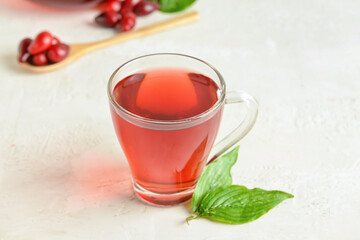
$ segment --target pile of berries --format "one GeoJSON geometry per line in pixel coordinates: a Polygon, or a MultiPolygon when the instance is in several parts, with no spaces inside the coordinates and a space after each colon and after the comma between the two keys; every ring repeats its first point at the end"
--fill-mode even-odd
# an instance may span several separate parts
{"type": "Polygon", "coordinates": [[[107,0],[104,7],[105,11],[96,17],[95,20],[100,26],[107,27],[116,28],[123,32],[129,31],[129,30],[133,29],[136,23],[136,16],[145,16],[161,8],[158,3],[147,0],[107,0]]]}
{"type": "Polygon", "coordinates": [[[23,39],[20,43],[18,53],[18,61],[22,63],[25,62],[38,66],[41,66],[62,61],[68,56],[69,52],[69,46],[63,43],[61,43],[59,39],[46,31],[42,31],[44,32],[39,33],[34,40],[27,38],[23,39]]]}

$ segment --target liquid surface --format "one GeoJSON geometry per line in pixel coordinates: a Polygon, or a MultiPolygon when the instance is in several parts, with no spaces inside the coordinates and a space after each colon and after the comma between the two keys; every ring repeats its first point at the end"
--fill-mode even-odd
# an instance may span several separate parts
{"type": "Polygon", "coordinates": [[[164,120],[175,120],[187,118],[200,114],[213,106],[217,102],[218,98],[217,92],[218,88],[215,82],[209,78],[203,75],[186,71],[182,69],[153,69],[142,73],[131,75],[119,82],[114,89],[113,94],[117,103],[127,110],[137,115],[151,119],[164,120]]]}

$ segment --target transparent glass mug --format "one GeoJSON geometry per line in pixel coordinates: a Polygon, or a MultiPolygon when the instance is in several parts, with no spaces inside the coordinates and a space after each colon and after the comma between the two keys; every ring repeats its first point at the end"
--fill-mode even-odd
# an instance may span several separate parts
{"type": "Polygon", "coordinates": [[[169,206],[179,204],[190,199],[198,179],[207,161],[213,159],[228,150],[248,133],[256,121],[258,104],[252,96],[244,92],[238,91],[226,92],[226,86],[223,78],[219,72],[209,64],[199,59],[186,55],[167,53],[143,56],[133,59],[120,66],[112,75],[108,83],[108,93],[112,118],[118,139],[131,169],[134,190],[141,200],[154,205],[169,206]],[[143,117],[127,110],[115,100],[114,89],[118,83],[128,76],[138,73],[144,73],[148,70],[158,68],[177,69],[185,69],[189,72],[205,75],[217,84],[217,102],[206,110],[199,114],[191,117],[174,120],[162,120],[143,117]],[[228,135],[213,146],[221,122],[224,104],[242,103],[247,106],[247,113],[245,117],[237,127],[228,135]]]}

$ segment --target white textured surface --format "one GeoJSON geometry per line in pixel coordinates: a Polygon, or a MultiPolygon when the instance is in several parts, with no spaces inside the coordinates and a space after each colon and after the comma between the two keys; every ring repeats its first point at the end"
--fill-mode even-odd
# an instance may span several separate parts
{"type": "MultiPolygon", "coordinates": [[[[192,8],[201,11],[201,21],[196,24],[142,39],[135,40],[94,53],[59,71],[41,75],[32,74],[19,70],[15,58],[18,41],[26,35],[33,36],[42,29],[49,29],[66,42],[87,42],[113,35],[112,30],[96,28],[90,23],[97,11],[70,12],[45,12],[26,4],[18,9],[8,6],[10,1],[2,0],[0,11],[1,40],[0,93],[0,240],[85,239],[208,239],[360,239],[360,2],[356,0],[207,0],[200,1],[192,8]],[[137,201],[130,190],[129,171],[116,139],[109,114],[105,87],[109,76],[116,67],[133,57],[154,52],[179,52],[199,57],[215,65],[225,77],[229,89],[241,89],[252,93],[260,102],[259,118],[252,132],[242,141],[239,160],[233,171],[234,182],[248,186],[288,191],[295,195],[294,199],[286,201],[268,214],[253,223],[235,226],[215,223],[207,220],[192,221],[190,227],[183,221],[189,214],[186,207],[158,208],[145,205],[137,201]]],[[[139,27],[166,17],[159,13],[139,21],[139,27]]],[[[233,124],[236,116],[227,112],[223,123],[233,124]]],[[[227,129],[222,128],[220,135],[224,135],[227,129]]]]}

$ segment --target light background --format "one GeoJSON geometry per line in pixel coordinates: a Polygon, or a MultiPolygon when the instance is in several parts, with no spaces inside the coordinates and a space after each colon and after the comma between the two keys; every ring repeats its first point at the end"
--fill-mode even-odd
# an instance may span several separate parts
{"type": "MultiPolygon", "coordinates": [[[[98,11],[64,12],[49,12],[22,1],[15,2],[2,0],[0,10],[0,134],[0,240],[101,239],[204,239],[208,240],[227,239],[360,239],[360,11],[360,0],[200,0],[191,8],[200,11],[201,19],[198,23],[141,39],[134,40],[96,52],[82,58],[70,66],[55,72],[44,74],[34,74],[23,71],[17,66],[16,53],[18,42],[25,36],[34,36],[41,30],[49,30],[66,42],[87,42],[113,36],[112,30],[95,27],[91,22],[98,11]],[[240,142],[239,160],[233,170],[234,182],[245,186],[284,190],[294,194],[295,198],[284,202],[259,220],[248,224],[235,226],[216,223],[203,219],[192,221],[189,227],[184,220],[189,214],[187,207],[157,208],[141,204],[131,193],[128,166],[115,137],[109,113],[106,92],[106,83],[113,70],[125,61],[137,56],[156,52],[175,52],[193,55],[211,63],[224,75],[229,90],[246,90],[257,98],[260,104],[258,121],[249,135],[240,142]]],[[[226,111],[220,136],[223,136],[238,119],[233,111],[226,111]]],[[[139,20],[138,26],[143,26],[171,16],[158,13],[139,20]]]]}

